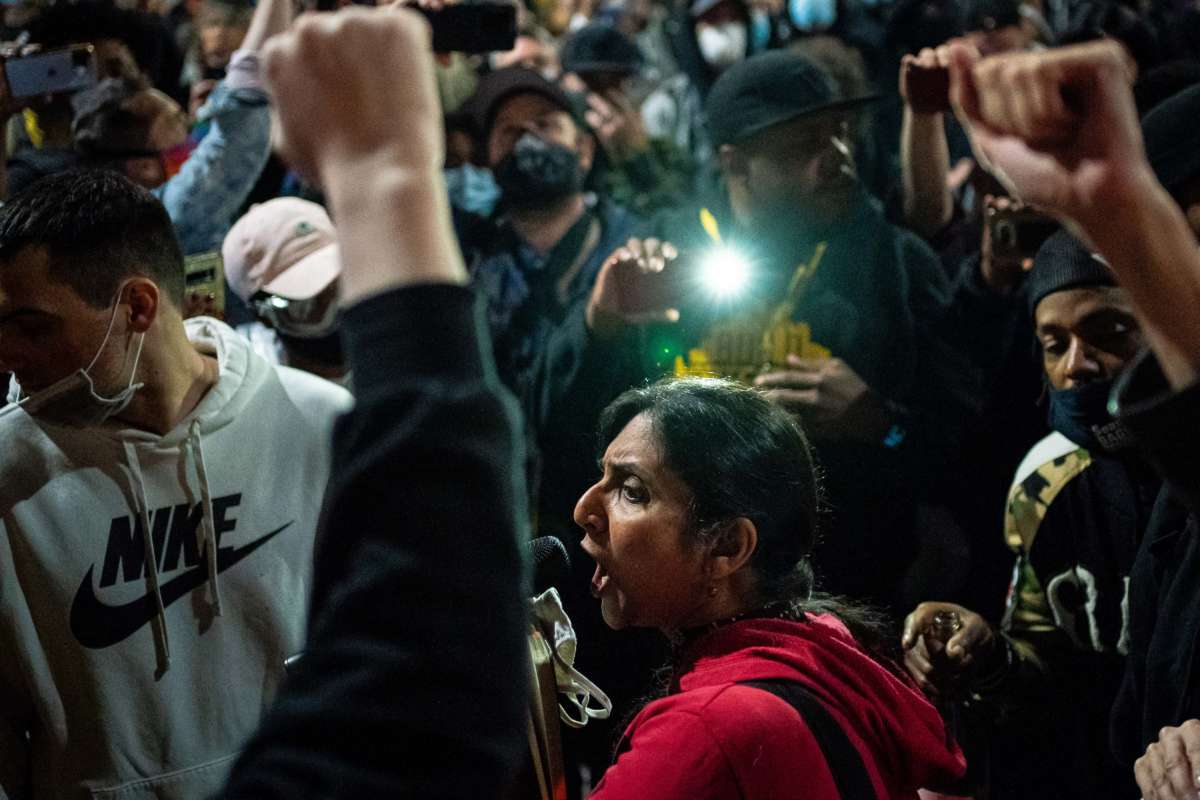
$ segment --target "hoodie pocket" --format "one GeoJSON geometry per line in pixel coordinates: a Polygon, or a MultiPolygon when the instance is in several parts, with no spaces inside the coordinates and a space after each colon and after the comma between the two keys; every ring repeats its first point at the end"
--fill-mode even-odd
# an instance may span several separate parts
{"type": "Polygon", "coordinates": [[[90,790],[92,800],[192,800],[213,795],[221,788],[238,754],[234,753],[202,764],[110,787],[90,790]]]}

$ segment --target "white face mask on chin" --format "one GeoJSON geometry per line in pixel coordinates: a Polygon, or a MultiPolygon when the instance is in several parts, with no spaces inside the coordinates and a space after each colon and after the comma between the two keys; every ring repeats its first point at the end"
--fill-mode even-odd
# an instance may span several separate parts
{"type": "MultiPolygon", "coordinates": [[[[97,426],[124,410],[128,406],[137,390],[143,387],[143,383],[133,383],[142,350],[145,334],[139,334],[127,385],[110,398],[97,393],[90,371],[94,367],[110,338],[119,305],[120,289],[114,304],[105,336],[92,360],[86,368],[79,369],[40,391],[19,399],[5,409],[5,413],[19,406],[38,419],[55,424],[81,428],[97,426]]],[[[130,360],[128,349],[122,366],[130,360]]]]}
{"type": "Polygon", "coordinates": [[[741,22],[730,21],[714,25],[703,25],[697,29],[697,41],[700,52],[706,63],[715,68],[724,69],[744,59],[747,53],[748,35],[747,25],[741,22]]]}

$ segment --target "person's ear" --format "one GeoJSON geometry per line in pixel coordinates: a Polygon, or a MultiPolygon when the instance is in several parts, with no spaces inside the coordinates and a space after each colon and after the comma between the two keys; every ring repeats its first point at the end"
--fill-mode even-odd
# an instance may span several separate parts
{"type": "Polygon", "coordinates": [[[709,560],[709,572],[712,579],[719,580],[728,578],[741,570],[748,565],[757,549],[757,528],[752,521],[744,517],[739,517],[728,524],[727,528],[722,534],[710,553],[709,560]]]}
{"type": "Polygon", "coordinates": [[[721,171],[727,181],[736,178],[744,179],[749,170],[749,160],[744,153],[732,144],[724,144],[719,147],[718,155],[721,171]]]}
{"type": "Polygon", "coordinates": [[[132,333],[145,333],[153,324],[159,312],[161,299],[159,289],[155,283],[148,278],[140,277],[132,280],[123,288],[121,301],[129,305],[129,328],[132,333]]]}

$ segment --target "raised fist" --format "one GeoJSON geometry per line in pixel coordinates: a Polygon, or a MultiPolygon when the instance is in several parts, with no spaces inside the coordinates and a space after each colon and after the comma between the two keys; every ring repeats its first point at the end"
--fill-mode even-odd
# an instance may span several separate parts
{"type": "Polygon", "coordinates": [[[1133,66],[1123,46],[1111,39],[1032,53],[1009,54],[980,59],[977,51],[959,44],[951,47],[951,97],[959,116],[968,127],[974,149],[981,162],[1021,200],[1085,225],[1105,223],[1128,191],[1150,176],[1132,95],[1133,66]]]}
{"type": "Polygon", "coordinates": [[[265,74],[280,121],[279,151],[288,164],[309,179],[324,186],[331,174],[343,170],[369,175],[373,167],[422,177],[438,172],[443,160],[442,117],[435,83],[429,26],[419,13],[396,7],[373,9],[355,6],[332,14],[303,15],[289,31],[270,40],[263,55],[265,74]]]}

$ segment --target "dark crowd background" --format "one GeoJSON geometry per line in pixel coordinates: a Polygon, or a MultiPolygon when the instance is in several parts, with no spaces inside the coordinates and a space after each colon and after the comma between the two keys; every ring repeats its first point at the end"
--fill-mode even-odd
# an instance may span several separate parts
{"type": "MultiPolygon", "coordinates": [[[[1169,586],[1181,559],[1146,543],[1183,527],[1154,473],[1114,426],[1103,400],[1143,344],[1127,302],[1088,245],[1016,201],[977,163],[942,85],[950,41],[968,42],[984,55],[1030,52],[1107,38],[1125,47],[1152,167],[1194,224],[1200,196],[1200,4],[1178,0],[524,0],[513,50],[482,54],[438,53],[435,68],[445,132],[444,176],[459,245],[489,327],[499,374],[524,411],[531,528],[566,543],[571,573],[556,583],[579,640],[575,664],[613,698],[612,716],[563,733],[570,794],[582,797],[601,779],[625,725],[659,686],[673,649],[656,631],[610,631],[589,591],[594,565],[581,546],[574,504],[596,478],[596,428],[602,409],[624,391],[669,375],[724,375],[758,386],[800,421],[813,441],[825,488],[813,565],[821,590],[875,605],[892,619],[898,659],[954,726],[969,762],[970,793],[977,798],[1136,798],[1132,765],[1162,728],[1196,717],[1194,672],[1175,668],[1178,645],[1143,636],[1161,607],[1175,614],[1181,633],[1197,625],[1194,591],[1130,606],[1130,587],[1169,586]],[[943,654],[930,628],[936,612],[951,613],[964,638],[943,654]]],[[[11,62],[77,43],[94,46],[100,83],[77,92],[4,100],[4,197],[39,191],[38,180],[83,167],[119,171],[163,200],[188,262],[222,253],[224,281],[188,284],[187,314],[220,316],[272,363],[291,365],[355,390],[341,344],[333,273],[305,276],[301,293],[272,290],[290,269],[315,270],[288,238],[318,230],[324,246],[337,240],[322,192],[270,153],[270,105],[242,49],[257,9],[232,0],[5,3],[1,33],[11,62]]]]}

